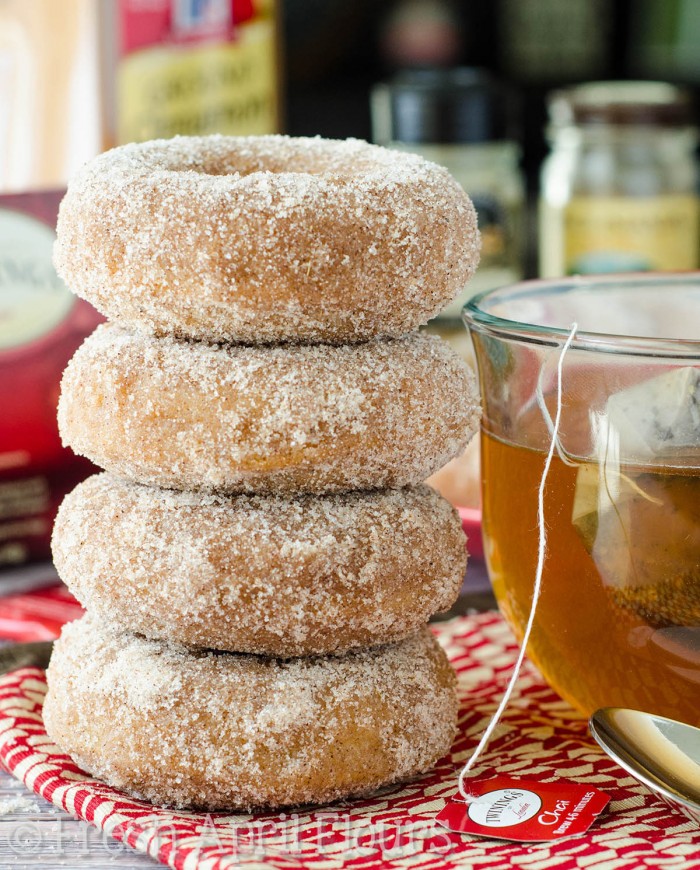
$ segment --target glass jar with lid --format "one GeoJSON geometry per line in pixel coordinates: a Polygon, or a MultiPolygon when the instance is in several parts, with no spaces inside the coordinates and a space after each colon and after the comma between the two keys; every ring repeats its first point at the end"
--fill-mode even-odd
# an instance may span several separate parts
{"type": "Polygon", "coordinates": [[[697,138],[691,99],[685,90],[663,82],[592,82],[556,92],[549,99],[551,153],[543,165],[540,208],[540,272],[543,277],[605,272],[697,269],[700,264],[698,174],[695,153],[697,138]]]}

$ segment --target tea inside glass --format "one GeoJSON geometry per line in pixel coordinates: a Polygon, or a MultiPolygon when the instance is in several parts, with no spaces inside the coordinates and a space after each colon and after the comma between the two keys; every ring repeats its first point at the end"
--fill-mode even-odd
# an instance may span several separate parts
{"type": "Polygon", "coordinates": [[[577,334],[563,361],[561,426],[544,494],[547,547],[541,593],[528,652],[553,687],[586,714],[601,706],[628,706],[700,725],[700,276],[635,275],[521,284],[477,296],[465,307],[465,319],[474,340],[483,400],[482,443],[483,527],[487,564],[500,609],[520,638],[530,610],[537,559],[537,495],[556,410],[557,363],[571,324],[577,322],[577,334]]]}

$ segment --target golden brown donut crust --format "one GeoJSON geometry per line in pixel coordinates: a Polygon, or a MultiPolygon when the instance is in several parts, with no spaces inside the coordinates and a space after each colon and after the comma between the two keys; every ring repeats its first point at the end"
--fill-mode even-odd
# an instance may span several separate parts
{"type": "Polygon", "coordinates": [[[324,493],[395,487],[419,483],[462,451],[479,425],[479,399],[474,376],[447,344],[433,337],[417,334],[394,340],[375,340],[363,344],[339,346],[224,347],[130,333],[112,324],[101,325],[82,345],[64,371],[58,413],[62,441],[107,470],[139,482],[189,490],[267,494],[324,493]]]}
{"type": "Polygon", "coordinates": [[[414,154],[392,151],[356,140],[336,141],[315,138],[210,136],[161,140],[122,146],[100,155],[75,175],[59,210],[55,265],[68,285],[108,317],[152,334],[252,344],[291,341],[344,343],[377,336],[398,336],[418,327],[444,308],[468,282],[478,262],[479,244],[475,211],[465,192],[445,169],[414,154]]]}
{"type": "Polygon", "coordinates": [[[49,736],[83,768],[114,787],[157,804],[210,810],[247,809],[323,802],[363,794],[427,770],[448,751],[456,730],[457,708],[455,677],[445,655],[427,628],[399,643],[336,657],[279,660],[232,654],[193,653],[182,648],[107,629],[88,617],[65,626],[55,646],[47,674],[48,690],[44,706],[44,720],[49,736]]]}
{"type": "Polygon", "coordinates": [[[101,473],[82,483],[64,500],[55,522],[52,545],[58,574],[92,615],[143,635],[200,647],[284,657],[332,653],[399,640],[419,628],[433,613],[450,608],[457,596],[466,568],[465,539],[458,516],[449,503],[427,486],[377,492],[291,498],[247,496],[225,497],[177,492],[142,486],[101,473]]]}

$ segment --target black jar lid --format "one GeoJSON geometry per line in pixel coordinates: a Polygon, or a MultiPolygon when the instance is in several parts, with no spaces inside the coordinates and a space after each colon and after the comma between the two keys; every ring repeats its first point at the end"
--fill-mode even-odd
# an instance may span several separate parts
{"type": "Polygon", "coordinates": [[[379,142],[398,141],[409,143],[481,143],[515,139],[513,97],[505,86],[485,71],[474,68],[452,68],[448,69],[421,69],[401,72],[389,82],[377,86],[373,93],[374,140],[379,142]]]}
{"type": "Polygon", "coordinates": [[[551,122],[556,127],[573,125],[592,126],[620,126],[639,125],[673,127],[689,126],[694,122],[693,100],[688,90],[665,82],[645,81],[603,81],[582,84],[553,92],[548,99],[548,106],[551,122]]]}

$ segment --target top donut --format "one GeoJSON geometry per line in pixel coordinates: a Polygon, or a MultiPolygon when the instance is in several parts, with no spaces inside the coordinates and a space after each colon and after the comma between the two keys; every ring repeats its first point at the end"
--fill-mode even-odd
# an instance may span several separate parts
{"type": "Polygon", "coordinates": [[[69,286],[109,318],[148,333],[219,342],[265,343],[286,342],[355,342],[378,336],[396,337],[425,323],[455,297],[470,278],[478,262],[479,245],[475,211],[466,193],[445,169],[418,156],[352,140],[340,141],[280,136],[244,137],[213,136],[159,140],[115,148],[87,164],[74,178],[60,207],[55,254],[56,269],[69,286]]]}

